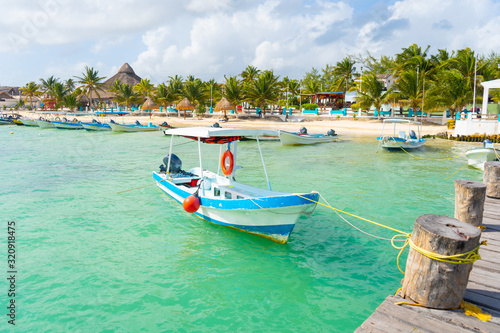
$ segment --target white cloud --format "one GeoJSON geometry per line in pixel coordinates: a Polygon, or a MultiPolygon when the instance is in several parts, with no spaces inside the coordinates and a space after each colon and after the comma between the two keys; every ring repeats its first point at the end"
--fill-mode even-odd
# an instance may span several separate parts
{"type": "Polygon", "coordinates": [[[431,53],[440,48],[454,50],[469,47],[485,55],[500,48],[500,39],[495,37],[500,27],[500,6],[497,0],[439,0],[410,0],[379,2],[370,8],[367,1],[352,2],[331,0],[190,0],[184,2],[173,0],[42,0],[37,3],[30,0],[3,3],[4,16],[0,22],[0,53],[3,59],[0,69],[3,82],[20,80],[19,85],[46,75],[50,72],[65,74],[65,78],[81,74],[84,64],[97,68],[107,75],[113,75],[124,62],[129,62],[140,76],[149,78],[156,83],[163,82],[173,75],[194,75],[201,78],[222,80],[224,75],[237,75],[249,64],[294,78],[300,78],[313,67],[322,68],[327,64],[335,64],[347,55],[355,55],[369,51],[374,56],[395,54],[415,42],[424,48],[431,44],[431,53]],[[24,76],[19,74],[21,68],[25,68],[24,76]]]}

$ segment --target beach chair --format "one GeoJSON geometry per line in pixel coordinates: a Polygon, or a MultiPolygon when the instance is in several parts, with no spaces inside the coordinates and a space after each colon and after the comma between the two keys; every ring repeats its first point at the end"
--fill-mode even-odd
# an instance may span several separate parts
{"type": "Polygon", "coordinates": [[[405,131],[399,131],[399,138],[403,139],[407,138],[406,137],[405,131]]]}

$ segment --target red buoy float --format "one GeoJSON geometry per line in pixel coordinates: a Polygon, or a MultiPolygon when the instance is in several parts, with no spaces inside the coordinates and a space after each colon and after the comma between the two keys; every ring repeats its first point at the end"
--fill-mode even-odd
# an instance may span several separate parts
{"type": "Polygon", "coordinates": [[[199,197],[194,195],[189,195],[191,196],[186,197],[183,202],[183,207],[187,212],[192,213],[196,212],[199,209],[200,205],[200,201],[199,197]]]}

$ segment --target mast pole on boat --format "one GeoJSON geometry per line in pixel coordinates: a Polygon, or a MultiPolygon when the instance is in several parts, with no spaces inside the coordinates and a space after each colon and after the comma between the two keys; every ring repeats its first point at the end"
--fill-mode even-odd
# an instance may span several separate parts
{"type": "Polygon", "coordinates": [[[266,179],[268,186],[269,190],[272,191],[270,182],[268,176],[265,164],[263,157],[263,156],[260,145],[259,136],[257,135],[256,137],[259,151],[261,158],[263,166],[264,171],[265,173],[266,179]]]}
{"type": "Polygon", "coordinates": [[[173,147],[173,140],[174,136],[172,133],[171,137],[171,141],[169,151],[169,156],[167,168],[167,173],[170,179],[171,179],[170,170],[171,159],[173,147]]]}
{"type": "MultiPolygon", "coordinates": [[[[221,143],[220,147],[219,160],[219,162],[221,161],[223,149],[223,145],[221,143]]],[[[217,175],[220,175],[221,165],[221,163],[219,163],[218,162],[218,166],[217,175]]]]}
{"type": "Polygon", "coordinates": [[[203,179],[203,169],[202,164],[201,147],[201,139],[202,138],[198,137],[198,145],[199,155],[200,171],[200,179],[203,179]]]}

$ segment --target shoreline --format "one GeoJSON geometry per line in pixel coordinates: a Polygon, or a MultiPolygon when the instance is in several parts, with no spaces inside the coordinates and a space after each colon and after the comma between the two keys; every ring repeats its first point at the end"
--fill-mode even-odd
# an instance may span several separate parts
{"type": "MultiPolygon", "coordinates": [[[[354,119],[346,119],[342,118],[334,119],[325,118],[317,121],[317,117],[312,118],[292,116],[296,119],[304,119],[304,121],[289,121],[285,122],[275,115],[262,119],[246,116],[230,116],[228,122],[221,122],[222,114],[214,114],[206,116],[200,119],[191,116],[184,119],[178,116],[173,116],[159,115],[156,113],[151,116],[142,114],[122,116],[106,117],[112,119],[120,123],[132,124],[137,120],[143,124],[147,124],[150,122],[155,125],[165,122],[174,127],[211,126],[217,121],[221,127],[238,128],[281,130],[296,132],[302,127],[306,127],[310,134],[326,133],[329,129],[333,129],[339,136],[375,136],[379,135],[382,129],[383,120],[360,118],[354,119]]],[[[421,135],[434,135],[440,132],[444,132],[448,130],[447,125],[440,125],[428,122],[424,122],[421,127],[421,135]]],[[[35,113],[27,111],[16,112],[24,117],[31,118],[45,117],[45,114],[35,113]]],[[[77,113],[73,117],[81,121],[88,122],[92,121],[92,116],[82,116],[77,113]]],[[[72,114],[65,115],[68,119],[72,117],[72,114]]]]}

